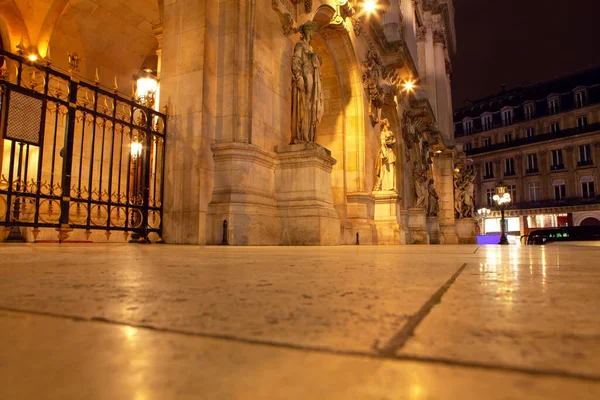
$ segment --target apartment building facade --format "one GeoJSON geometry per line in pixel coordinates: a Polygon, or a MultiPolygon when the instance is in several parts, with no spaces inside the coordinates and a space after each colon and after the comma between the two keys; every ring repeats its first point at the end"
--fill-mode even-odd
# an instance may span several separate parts
{"type": "Polygon", "coordinates": [[[500,230],[499,220],[492,199],[496,185],[501,182],[507,186],[513,200],[509,210],[508,230],[514,234],[526,235],[533,229],[538,228],[600,224],[600,199],[598,185],[600,150],[600,67],[550,81],[498,93],[468,105],[456,111],[454,117],[456,144],[464,149],[473,166],[478,171],[475,193],[477,209],[486,208],[493,210],[487,217],[481,216],[481,233],[496,232],[500,230]]]}

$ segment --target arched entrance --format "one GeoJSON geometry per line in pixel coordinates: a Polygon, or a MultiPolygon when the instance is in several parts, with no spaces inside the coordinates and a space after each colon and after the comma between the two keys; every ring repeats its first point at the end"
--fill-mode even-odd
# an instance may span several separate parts
{"type": "Polygon", "coordinates": [[[313,40],[312,46],[323,58],[322,75],[324,102],[324,116],[318,131],[317,143],[330,150],[337,163],[334,167],[332,177],[333,202],[341,222],[342,243],[354,243],[354,237],[351,218],[355,217],[349,209],[348,194],[370,192],[374,181],[374,162],[370,162],[368,149],[377,146],[378,137],[369,134],[366,129],[365,107],[359,62],[354,50],[354,45],[347,30],[342,26],[328,25],[336,11],[331,6],[323,5],[316,12],[314,21],[322,26],[321,35],[313,40]]]}
{"type": "Polygon", "coordinates": [[[598,218],[591,217],[587,217],[589,218],[585,218],[580,224],[580,226],[600,226],[600,220],[596,219],[598,218]]]}

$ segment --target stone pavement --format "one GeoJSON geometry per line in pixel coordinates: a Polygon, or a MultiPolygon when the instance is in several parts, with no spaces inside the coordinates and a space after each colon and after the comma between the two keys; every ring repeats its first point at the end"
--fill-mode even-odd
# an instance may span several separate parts
{"type": "Polygon", "coordinates": [[[600,248],[572,246],[520,247],[435,246],[345,247],[215,247],[139,245],[0,245],[0,399],[390,399],[598,399],[600,390],[600,248]]]}

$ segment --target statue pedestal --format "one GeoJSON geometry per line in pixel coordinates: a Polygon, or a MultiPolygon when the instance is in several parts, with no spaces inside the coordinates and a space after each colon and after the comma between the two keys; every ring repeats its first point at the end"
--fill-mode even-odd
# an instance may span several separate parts
{"type": "Polygon", "coordinates": [[[442,244],[443,238],[440,231],[440,224],[439,217],[435,216],[431,216],[426,218],[427,222],[427,231],[429,239],[429,244],[442,244]]]}
{"type": "Polygon", "coordinates": [[[315,143],[304,143],[276,147],[276,152],[278,156],[277,167],[275,171],[275,195],[281,221],[281,245],[338,245],[340,241],[340,221],[332,200],[331,178],[332,168],[337,162],[331,155],[330,151],[315,143]]]}
{"type": "Polygon", "coordinates": [[[377,231],[377,244],[382,245],[395,245],[400,244],[400,227],[398,223],[398,204],[400,197],[396,191],[379,191],[371,193],[375,200],[375,209],[374,218],[377,231]]]}
{"type": "Polygon", "coordinates": [[[407,244],[429,244],[429,241],[427,229],[427,219],[425,210],[420,208],[410,208],[407,213],[408,236],[407,240],[407,244]]]}
{"type": "Polygon", "coordinates": [[[459,244],[477,244],[477,239],[475,231],[475,225],[476,221],[472,218],[465,218],[456,220],[456,231],[458,238],[459,244]]]}
{"type": "MultiPolygon", "coordinates": [[[[215,166],[213,191],[207,214],[206,239],[206,244],[222,244],[225,236],[229,245],[280,245],[280,222],[275,197],[273,193],[274,181],[274,173],[276,165],[276,155],[252,144],[238,143],[220,143],[212,145],[215,166]],[[228,224],[223,224],[226,219],[228,224]]],[[[195,188],[184,188],[191,190],[195,188]]]]}

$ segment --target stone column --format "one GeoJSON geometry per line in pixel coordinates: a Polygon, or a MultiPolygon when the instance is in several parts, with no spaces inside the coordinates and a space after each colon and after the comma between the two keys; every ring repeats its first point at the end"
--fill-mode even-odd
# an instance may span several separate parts
{"type": "Polygon", "coordinates": [[[401,34],[400,16],[400,12],[397,1],[391,1],[389,7],[384,11],[383,16],[383,30],[384,34],[389,42],[396,42],[402,39],[401,34]]]}
{"type": "Polygon", "coordinates": [[[164,214],[164,239],[168,243],[204,244],[206,214],[212,191],[213,181],[213,159],[210,147],[215,138],[216,92],[216,67],[215,56],[218,52],[218,38],[219,2],[172,0],[164,4],[164,31],[162,51],[161,106],[167,105],[169,115],[166,148],[164,214]]]}
{"type": "Polygon", "coordinates": [[[453,119],[452,106],[449,102],[450,89],[448,76],[447,74],[445,48],[446,45],[444,35],[442,31],[436,30],[433,34],[435,69],[436,94],[435,92],[436,104],[435,108],[438,127],[447,143],[453,143],[453,119]]]}
{"type": "Polygon", "coordinates": [[[438,203],[440,208],[439,217],[439,222],[440,230],[443,236],[443,242],[446,244],[454,244],[458,243],[455,228],[454,191],[454,169],[453,154],[449,151],[445,151],[444,153],[438,154],[434,157],[433,174],[434,172],[435,188],[439,197],[438,203]]]}

